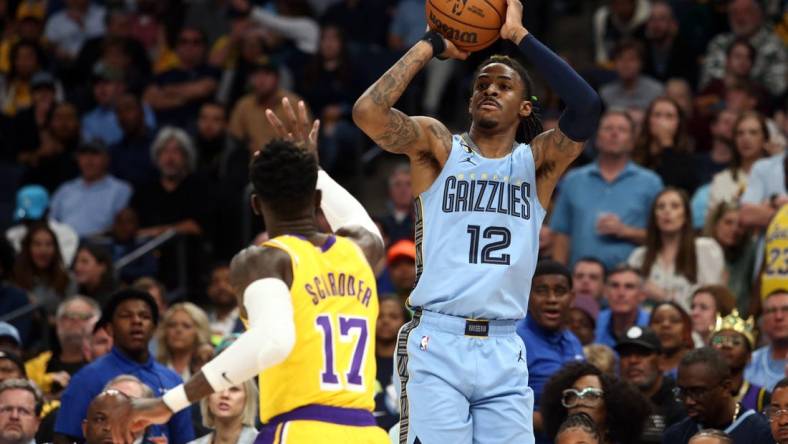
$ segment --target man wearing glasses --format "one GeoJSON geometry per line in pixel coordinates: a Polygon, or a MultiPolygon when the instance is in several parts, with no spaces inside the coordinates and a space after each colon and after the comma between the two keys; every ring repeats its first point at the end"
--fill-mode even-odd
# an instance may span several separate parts
{"type": "Polygon", "coordinates": [[[764,412],[769,419],[772,435],[776,444],[788,444],[788,378],[784,378],[776,384],[772,396],[770,405],[764,412]]]}
{"type": "Polygon", "coordinates": [[[769,340],[769,344],[754,351],[750,364],[745,368],[744,377],[752,383],[772,390],[776,383],[785,377],[786,356],[788,356],[788,289],[777,289],[768,294],[763,302],[763,320],[762,329],[769,340]]]}
{"type": "Polygon", "coordinates": [[[689,351],[679,363],[677,385],[675,395],[684,404],[688,418],[668,428],[663,435],[662,444],[686,444],[700,429],[709,428],[721,430],[730,435],[736,444],[766,444],[772,442],[771,433],[767,419],[753,410],[742,408],[741,404],[735,401],[730,389],[732,384],[729,367],[719,351],[709,347],[689,351]]]}
{"type": "Polygon", "coordinates": [[[0,444],[35,444],[34,438],[40,424],[39,416],[43,403],[42,393],[29,381],[22,379],[10,379],[0,383],[0,444]]]}

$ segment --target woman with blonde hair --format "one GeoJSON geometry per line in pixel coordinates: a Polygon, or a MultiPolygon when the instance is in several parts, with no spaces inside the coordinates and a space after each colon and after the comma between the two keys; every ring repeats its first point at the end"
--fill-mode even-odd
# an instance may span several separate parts
{"type": "Polygon", "coordinates": [[[258,431],[254,428],[257,412],[257,405],[258,391],[253,378],[243,383],[212,394],[202,400],[200,406],[204,426],[214,430],[210,433],[188,444],[251,444],[255,441],[258,431]]]}
{"type": "Polygon", "coordinates": [[[194,355],[201,346],[210,343],[210,329],[207,316],[203,310],[188,301],[172,305],[165,313],[156,335],[157,349],[157,360],[170,368],[180,375],[185,380],[191,377],[190,365],[194,355]]]}

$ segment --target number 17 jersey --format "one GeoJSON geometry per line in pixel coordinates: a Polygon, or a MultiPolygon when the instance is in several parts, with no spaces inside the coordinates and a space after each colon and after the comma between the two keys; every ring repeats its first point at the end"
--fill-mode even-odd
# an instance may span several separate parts
{"type": "Polygon", "coordinates": [[[539,232],[546,213],[537,198],[535,161],[529,144],[516,144],[510,154],[496,159],[481,157],[462,136],[454,135],[449,156],[441,172],[431,186],[416,199],[416,285],[410,297],[410,305],[431,311],[467,318],[492,319],[520,319],[526,316],[531,282],[538,258],[539,232]]]}
{"type": "Polygon", "coordinates": [[[331,236],[323,246],[319,247],[300,237],[285,235],[270,240],[262,245],[283,250],[290,256],[294,280],[290,288],[296,331],[296,342],[291,352],[283,362],[267,369],[260,374],[260,414],[263,424],[276,416],[310,404],[366,410],[374,410],[374,389],[376,374],[376,360],[374,352],[375,330],[378,311],[378,298],[374,274],[360,248],[352,240],[339,236],[331,236]]]}

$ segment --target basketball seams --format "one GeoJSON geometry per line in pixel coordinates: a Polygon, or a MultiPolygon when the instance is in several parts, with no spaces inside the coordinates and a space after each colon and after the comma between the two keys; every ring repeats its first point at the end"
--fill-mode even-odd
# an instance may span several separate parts
{"type": "MultiPolygon", "coordinates": [[[[499,31],[501,27],[484,27],[462,21],[451,16],[444,12],[435,5],[432,0],[428,0],[428,3],[432,10],[453,21],[461,24],[473,29],[476,29],[490,31],[499,31]]],[[[495,8],[492,9],[495,10],[495,8]]]]}
{"type": "Polygon", "coordinates": [[[499,18],[502,25],[505,21],[504,14],[504,12],[500,12],[495,6],[495,5],[488,0],[482,0],[488,5],[489,5],[492,10],[495,11],[499,18]]]}

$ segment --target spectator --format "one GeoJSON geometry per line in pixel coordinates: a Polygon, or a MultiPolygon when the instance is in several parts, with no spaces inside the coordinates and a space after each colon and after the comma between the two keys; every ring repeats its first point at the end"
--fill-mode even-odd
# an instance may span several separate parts
{"type": "Polygon", "coordinates": [[[411,317],[404,304],[397,295],[388,294],[380,296],[378,317],[376,323],[376,329],[375,348],[377,368],[376,382],[380,385],[375,394],[375,415],[378,425],[388,431],[399,419],[399,411],[398,396],[395,391],[393,376],[395,369],[394,357],[397,341],[397,335],[400,329],[411,317]]]}
{"type": "Polygon", "coordinates": [[[10,379],[26,379],[25,368],[20,356],[17,352],[0,346],[0,383],[10,379]]]}
{"type": "Polygon", "coordinates": [[[152,296],[156,303],[160,313],[163,313],[167,311],[169,298],[165,286],[159,281],[150,277],[142,277],[133,282],[132,287],[145,292],[152,296]]]}
{"type": "Polygon", "coordinates": [[[788,193],[786,189],[786,152],[756,161],[752,168],[747,188],[741,198],[742,207],[741,216],[741,222],[745,227],[762,229],[766,227],[779,209],[788,202],[788,193]]]}
{"type": "Polygon", "coordinates": [[[211,273],[210,282],[207,289],[207,294],[212,306],[207,312],[210,329],[216,344],[223,338],[228,336],[232,333],[240,330],[239,319],[240,308],[238,306],[238,302],[230,281],[230,268],[228,263],[219,263],[212,268],[211,273]]]}
{"type": "Polygon", "coordinates": [[[688,45],[680,43],[680,37],[679,26],[670,3],[663,0],[651,2],[650,14],[645,26],[645,46],[646,54],[644,62],[644,73],[659,81],[664,82],[671,78],[678,77],[686,80],[692,88],[697,82],[697,63],[695,55],[688,45]]]}
{"type": "Polygon", "coordinates": [[[606,275],[606,267],[604,263],[592,256],[588,256],[579,259],[575,264],[573,270],[572,277],[574,285],[573,289],[575,297],[582,296],[586,296],[591,298],[598,302],[602,301],[606,275]]]}
{"type": "Polygon", "coordinates": [[[619,355],[619,364],[621,379],[631,383],[651,402],[652,412],[639,443],[659,443],[665,428],[680,421],[686,417],[686,413],[680,402],[674,397],[675,380],[663,374],[659,368],[659,361],[661,346],[658,338],[652,330],[634,326],[629,329],[626,334],[616,345],[616,350],[619,355]]]}
{"type": "Polygon", "coordinates": [[[568,329],[574,334],[583,346],[593,343],[595,339],[596,324],[600,309],[597,300],[585,295],[575,293],[574,301],[569,311],[567,325],[568,329]]]}
{"type": "Polygon", "coordinates": [[[753,272],[757,251],[756,244],[749,233],[742,229],[740,221],[741,210],[737,204],[722,202],[715,208],[711,209],[706,230],[706,235],[713,238],[722,247],[725,258],[725,269],[728,277],[727,286],[734,295],[739,312],[746,315],[750,311],[751,305],[750,297],[753,278],[753,272]]]}
{"type": "Polygon", "coordinates": [[[107,148],[101,141],[90,143],[83,143],[77,150],[77,161],[81,176],[62,184],[53,195],[50,213],[51,217],[74,228],[78,235],[82,238],[102,233],[109,229],[113,220],[119,211],[126,206],[131,196],[132,191],[129,184],[107,173],[110,160],[107,148]]]}
{"type": "Polygon", "coordinates": [[[14,266],[13,276],[14,283],[29,293],[32,302],[41,304],[48,315],[53,316],[59,303],[76,292],[76,284],[65,267],[55,233],[45,223],[38,223],[30,227],[22,242],[21,250],[14,266]]]}
{"type": "MultiPolygon", "coordinates": [[[[62,183],[76,177],[79,172],[73,155],[80,142],[80,124],[78,111],[72,103],[62,102],[54,105],[45,127],[39,138],[39,144],[34,157],[24,174],[22,179],[23,183],[43,185],[51,194],[62,183]]],[[[39,80],[34,77],[33,84],[35,85],[39,80]]]]}
{"type": "MultiPolygon", "coordinates": [[[[99,140],[108,146],[120,143],[124,135],[118,117],[117,104],[118,100],[126,92],[126,85],[124,81],[124,73],[100,63],[94,66],[92,74],[92,92],[96,107],[82,116],[82,136],[85,141],[99,140]]],[[[155,114],[150,106],[143,104],[144,120],[147,128],[153,130],[156,126],[155,114]]]]}
{"type": "Polygon", "coordinates": [[[387,255],[387,266],[390,277],[396,292],[404,301],[410,293],[415,284],[416,278],[416,268],[415,264],[416,256],[416,248],[414,242],[406,239],[395,243],[388,248],[387,255]]]}
{"type": "Polygon", "coordinates": [[[143,105],[137,97],[131,94],[123,94],[116,100],[115,109],[119,125],[123,133],[121,141],[109,147],[111,162],[110,171],[117,178],[129,182],[135,190],[156,178],[157,174],[150,155],[150,149],[153,139],[153,132],[145,125],[143,105]]]}
{"type": "Polygon", "coordinates": [[[98,321],[95,325],[85,354],[91,363],[100,357],[105,355],[111,351],[113,344],[113,340],[111,335],[107,328],[109,322],[104,318],[98,321]]]}
{"type": "Polygon", "coordinates": [[[39,415],[41,414],[44,401],[41,392],[29,381],[22,379],[10,379],[0,383],[0,444],[32,444],[40,423],[39,415]]]}
{"type": "Polygon", "coordinates": [[[70,62],[76,57],[86,40],[104,34],[105,30],[104,16],[105,12],[103,7],[93,4],[91,0],[65,0],[65,8],[51,16],[46,23],[45,34],[48,41],[55,46],[55,56],[64,63],[70,62]]]}
{"type": "Polygon", "coordinates": [[[582,412],[588,414],[593,420],[599,430],[602,442],[610,442],[633,443],[640,437],[649,413],[648,401],[632,386],[602,372],[591,364],[579,362],[568,364],[552,376],[545,386],[542,403],[540,408],[548,437],[554,439],[561,424],[569,415],[582,412]]]}
{"type": "Polygon", "coordinates": [[[16,327],[8,322],[0,321],[0,346],[21,356],[22,352],[22,342],[20,333],[16,327]]]}
{"type": "Polygon", "coordinates": [[[768,31],[763,22],[763,11],[756,0],[734,0],[728,4],[728,16],[731,32],[717,35],[709,43],[702,68],[700,82],[703,87],[713,79],[720,79],[724,77],[726,52],[735,38],[745,38],[757,50],[754,65],[751,72],[751,78],[764,86],[775,97],[779,96],[786,90],[786,66],[788,59],[784,46],[777,36],[768,31]]]}
{"type": "Polygon", "coordinates": [[[197,306],[189,302],[183,302],[172,305],[164,314],[162,322],[156,334],[157,350],[157,361],[174,371],[184,380],[188,380],[191,376],[190,365],[195,354],[202,345],[211,343],[209,322],[205,312],[197,306]]]}
{"type": "MultiPolygon", "coordinates": [[[[111,430],[107,419],[111,411],[122,408],[126,399],[132,397],[120,390],[114,389],[102,390],[90,403],[87,410],[86,416],[81,422],[81,426],[85,444],[100,444],[112,441],[111,430]]],[[[138,437],[135,433],[135,439],[140,439],[142,434],[140,432],[138,437]]]]}
{"type": "Polygon", "coordinates": [[[89,339],[95,325],[101,315],[101,311],[97,303],[93,300],[83,296],[73,296],[62,302],[58,307],[55,319],[55,329],[57,340],[53,349],[45,351],[25,363],[27,376],[45,393],[49,395],[58,395],[68,384],[71,376],[87,364],[88,360],[84,352],[84,345],[89,339]]]}
{"type": "Polygon", "coordinates": [[[582,412],[568,415],[559,428],[557,433],[555,442],[558,444],[600,444],[602,441],[596,426],[592,418],[586,413],[582,412]]]}
{"type": "Polygon", "coordinates": [[[206,63],[206,44],[204,32],[194,28],[184,27],[179,32],[175,49],[178,61],[176,66],[158,75],[144,93],[144,101],[152,106],[157,114],[157,121],[164,125],[172,125],[184,128],[191,128],[198,114],[200,106],[206,101],[213,97],[217,90],[220,74],[218,70],[206,63]]]}
{"type": "Polygon", "coordinates": [[[30,81],[31,99],[32,103],[30,107],[19,110],[10,120],[10,125],[15,130],[8,135],[8,142],[5,147],[8,152],[3,156],[12,161],[16,161],[24,165],[30,166],[35,164],[39,158],[46,154],[41,148],[40,139],[50,119],[52,110],[57,102],[62,101],[62,91],[58,90],[57,81],[48,73],[39,71],[33,75],[30,81]]]}
{"type": "Polygon", "coordinates": [[[227,117],[224,107],[215,102],[206,102],[201,106],[197,122],[197,129],[194,141],[198,156],[198,169],[205,175],[215,180],[229,178],[234,174],[243,174],[244,178],[243,182],[246,183],[246,170],[242,168],[238,171],[231,169],[234,165],[231,161],[238,157],[236,164],[249,161],[249,153],[243,149],[240,157],[235,152],[236,145],[234,140],[230,137],[227,131],[227,117]]]}
{"type": "Polygon", "coordinates": [[[550,226],[554,233],[554,258],[560,262],[574,264],[582,257],[593,256],[601,260],[608,269],[626,260],[636,245],[642,243],[646,236],[645,229],[649,207],[662,186],[660,179],[654,173],[636,165],[629,160],[634,140],[634,123],[626,113],[619,111],[608,111],[601,119],[596,141],[598,156],[596,162],[570,171],[561,182],[550,226]]]}
{"type": "Polygon", "coordinates": [[[145,239],[138,238],[139,226],[139,219],[136,212],[132,208],[128,207],[119,211],[116,216],[110,232],[110,241],[107,247],[111,252],[112,262],[116,265],[115,270],[122,283],[129,284],[141,277],[157,275],[158,270],[158,260],[156,251],[150,251],[128,262],[130,254],[145,244],[145,239]]]}
{"type": "Polygon", "coordinates": [[[102,305],[108,300],[111,294],[115,290],[114,269],[111,256],[107,250],[99,245],[91,244],[84,244],[79,248],[74,265],[74,271],[75,279],[79,286],[79,290],[80,294],[88,296],[97,301],[102,305]]]}
{"type": "Polygon", "coordinates": [[[744,372],[744,377],[753,384],[761,386],[771,391],[777,382],[785,376],[786,356],[788,356],[788,292],[784,289],[778,289],[767,295],[763,302],[763,314],[761,328],[767,339],[767,345],[753,351],[751,359],[744,372]]]}
{"type": "Polygon", "coordinates": [[[609,308],[601,311],[596,324],[596,342],[612,347],[619,341],[632,326],[644,326],[648,324],[649,314],[640,307],[645,298],[642,278],[636,269],[624,265],[611,270],[607,277],[605,293],[609,308]]]}
{"type": "Polygon", "coordinates": [[[611,57],[615,59],[615,45],[625,38],[643,39],[646,22],[649,18],[650,8],[649,2],[644,0],[610,0],[607,4],[598,8],[595,12],[592,19],[592,27],[594,46],[595,60],[597,64],[605,67],[610,63],[611,57]]]}
{"type": "MultiPolygon", "coordinates": [[[[643,46],[640,42],[632,40],[622,40],[616,44],[613,54],[614,64],[617,80],[607,84],[600,88],[599,93],[600,97],[607,108],[616,108],[645,110],[652,101],[664,93],[664,88],[662,84],[650,77],[642,74],[642,69],[644,54],[643,46]]],[[[615,0],[619,2],[628,0],[615,0]]]]}
{"type": "MultiPolygon", "coordinates": [[[[73,376],[71,382],[61,398],[62,407],[57,418],[55,428],[55,443],[73,442],[82,438],[81,420],[85,417],[89,403],[103,388],[108,381],[121,374],[132,374],[140,379],[153,390],[155,394],[159,394],[180,384],[182,380],[174,372],[157,363],[149,353],[147,346],[158,322],[158,310],[155,302],[149,294],[134,289],[126,289],[115,293],[107,305],[105,315],[108,320],[113,336],[114,346],[111,352],[88,365],[73,376]]],[[[184,444],[193,440],[193,431],[189,411],[183,411],[170,418],[165,432],[168,442],[176,444],[184,444]]]]}
{"type": "Polygon", "coordinates": [[[389,176],[388,181],[388,189],[387,214],[380,219],[385,231],[389,234],[392,244],[402,239],[413,239],[414,235],[414,228],[413,199],[410,170],[408,164],[403,164],[396,167],[389,176]]]}
{"type": "MultiPolygon", "coordinates": [[[[265,41],[266,37],[265,32],[251,22],[248,17],[234,12],[235,16],[231,24],[231,30],[229,36],[222,37],[214,46],[211,52],[210,61],[214,66],[223,67],[224,69],[216,97],[217,101],[229,109],[233,108],[238,100],[247,92],[250,70],[260,58],[266,56],[269,50],[265,41]],[[221,41],[226,39],[226,43],[221,41]]],[[[290,71],[285,67],[280,67],[279,74],[286,84],[290,80],[290,71]]]]}
{"type": "Polygon", "coordinates": [[[598,369],[604,374],[611,376],[616,376],[617,368],[617,356],[614,350],[610,347],[603,344],[594,343],[583,347],[583,349],[586,361],[598,369]]]}
{"type": "Polygon", "coordinates": [[[668,188],[659,193],[652,206],[648,224],[646,245],[633,250],[628,262],[631,266],[639,268],[642,274],[647,277],[645,288],[648,299],[655,301],[676,301],[685,311],[690,307],[689,297],[695,285],[722,284],[724,280],[724,256],[720,247],[713,239],[702,237],[695,237],[691,222],[691,212],[688,198],[685,192],[674,188],[668,188]]]}
{"type": "Polygon", "coordinates": [[[682,307],[674,302],[661,302],[653,308],[649,322],[649,326],[656,334],[660,342],[661,353],[659,359],[659,370],[676,379],[677,369],[682,358],[685,354],[694,348],[694,343],[692,339],[692,322],[690,317],[682,307]]]}
{"type": "Polygon", "coordinates": [[[783,379],[775,385],[770,404],[765,413],[769,420],[772,436],[777,444],[788,444],[788,413],[788,379],[783,379]]]}
{"type": "Polygon", "coordinates": [[[757,108],[768,110],[771,104],[768,91],[758,83],[751,83],[750,78],[757,51],[746,38],[739,37],[732,41],[726,49],[725,67],[724,76],[720,78],[712,79],[698,94],[696,101],[700,106],[700,112],[708,112],[709,109],[718,108],[725,105],[723,101],[727,95],[728,89],[738,88],[742,85],[750,85],[757,100],[757,108]]]}
{"type": "Polygon", "coordinates": [[[764,241],[762,249],[762,269],[760,273],[760,295],[763,297],[768,295],[775,291],[788,288],[788,268],[784,266],[788,260],[788,249],[786,249],[786,238],[784,234],[788,228],[788,205],[783,205],[777,212],[767,228],[764,237],[764,241]]]}
{"type": "Polygon", "coordinates": [[[702,428],[709,427],[725,430],[729,433],[736,444],[752,444],[769,442],[771,438],[767,420],[754,411],[743,409],[733,398],[730,392],[730,374],[728,366],[720,353],[711,348],[706,347],[689,352],[683,359],[679,367],[676,392],[687,410],[688,418],[668,428],[663,436],[663,443],[684,444],[702,428]]]}
{"type": "Polygon", "coordinates": [[[253,444],[258,436],[255,426],[258,410],[257,404],[258,390],[254,380],[250,379],[242,384],[211,394],[203,399],[200,404],[204,426],[213,430],[212,432],[191,442],[190,444],[210,444],[214,443],[239,444],[253,444]]]}
{"type": "MultiPolygon", "coordinates": [[[[709,126],[710,132],[710,145],[707,151],[705,150],[696,153],[696,163],[697,167],[698,183],[707,185],[716,174],[724,170],[733,161],[733,126],[738,117],[737,113],[728,109],[721,109],[715,113],[713,118],[709,126]]],[[[697,143],[697,147],[699,151],[704,148],[701,143],[697,143]]],[[[695,142],[700,142],[697,138],[695,142]]]]}
{"type": "Polygon", "coordinates": [[[739,402],[744,409],[751,409],[757,412],[762,412],[769,403],[770,395],[766,389],[758,385],[753,384],[744,377],[744,369],[750,361],[751,354],[756,344],[755,339],[754,323],[752,319],[744,320],[734,310],[731,314],[719,320],[708,344],[720,352],[731,370],[731,385],[730,389],[735,401],[739,402]]]}
{"type": "Polygon", "coordinates": [[[764,117],[758,113],[750,111],[740,115],[733,126],[734,148],[730,167],[715,175],[711,183],[708,205],[709,209],[714,208],[722,202],[737,202],[745,190],[754,165],[758,160],[767,157],[766,145],[769,140],[769,134],[764,117]]]}
{"type": "MultiPolygon", "coordinates": [[[[699,347],[709,345],[709,340],[715,328],[719,318],[728,316],[735,308],[735,300],[734,296],[728,288],[723,285],[710,285],[696,289],[693,293],[690,301],[691,309],[690,313],[692,321],[693,334],[698,336],[700,340],[695,342],[699,347]]],[[[757,409],[758,412],[763,409],[757,409]]]]}
{"type": "Polygon", "coordinates": [[[31,86],[33,75],[46,67],[46,57],[40,45],[34,41],[20,40],[11,48],[10,55],[11,66],[9,74],[3,77],[0,83],[0,108],[6,116],[13,117],[20,111],[33,105],[31,86]]]}
{"type": "Polygon", "coordinates": [[[659,175],[666,186],[678,187],[689,193],[693,192],[698,185],[696,174],[697,167],[692,154],[693,145],[687,129],[687,119],[678,103],[669,97],[660,97],[651,102],[646,111],[644,125],[636,142],[633,154],[633,160],[642,166],[653,170],[659,175]]]}
{"type": "Polygon", "coordinates": [[[528,316],[517,323],[517,333],[524,342],[529,375],[528,384],[534,394],[534,413],[533,424],[537,443],[550,443],[544,432],[543,418],[538,411],[544,386],[548,379],[566,363],[583,359],[582,347],[578,339],[566,326],[573,298],[571,273],[565,266],[555,261],[541,260],[537,264],[532,281],[529,301],[528,316]]]}
{"type": "Polygon", "coordinates": [[[280,88],[280,78],[278,65],[267,57],[262,57],[255,61],[249,68],[249,80],[250,92],[241,98],[234,107],[230,117],[229,132],[237,139],[243,141],[251,154],[260,149],[268,142],[276,137],[276,132],[265,116],[265,110],[270,109],[277,115],[284,115],[284,110],[281,103],[285,97],[294,105],[302,99],[293,92],[280,88]]]}
{"type": "Polygon", "coordinates": [[[691,437],[688,444],[734,444],[734,442],[728,433],[715,429],[703,429],[691,437]]]}

